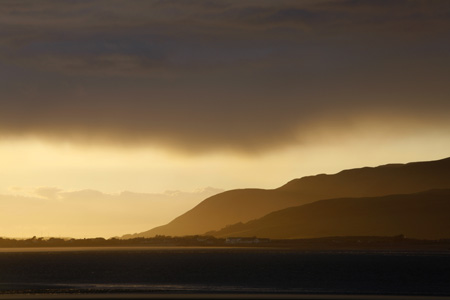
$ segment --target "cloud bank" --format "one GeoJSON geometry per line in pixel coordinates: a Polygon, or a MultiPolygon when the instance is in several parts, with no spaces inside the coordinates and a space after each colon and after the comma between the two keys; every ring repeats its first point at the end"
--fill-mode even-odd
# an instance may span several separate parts
{"type": "Polygon", "coordinates": [[[28,136],[82,143],[107,143],[131,146],[147,144],[165,146],[191,153],[224,150],[247,152],[265,151],[302,142],[318,128],[328,127],[331,135],[339,134],[334,123],[348,122],[342,132],[360,125],[357,121],[368,117],[384,125],[387,119],[408,123],[412,131],[421,126],[450,127],[446,113],[450,109],[448,80],[450,67],[450,5],[448,1],[346,1],[180,1],[108,1],[104,0],[80,1],[25,0],[21,1],[1,1],[0,7],[0,134],[3,138],[28,136]]]}

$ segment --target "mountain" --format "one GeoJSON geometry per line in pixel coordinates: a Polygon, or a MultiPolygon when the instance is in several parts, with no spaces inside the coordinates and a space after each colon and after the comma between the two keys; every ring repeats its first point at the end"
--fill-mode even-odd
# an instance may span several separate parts
{"type": "Polygon", "coordinates": [[[142,233],[127,235],[122,238],[145,237],[152,237],[156,235],[167,235],[176,236],[202,234],[208,231],[218,230],[230,224],[245,222],[262,217],[271,212],[289,207],[297,206],[319,200],[325,199],[349,197],[368,197],[395,194],[403,194],[414,193],[432,189],[443,189],[450,188],[450,158],[426,162],[417,162],[405,164],[392,164],[375,167],[369,167],[347,170],[331,175],[323,174],[296,179],[277,189],[271,190],[251,189],[233,190],[218,194],[206,199],[195,207],[167,224],[142,233]]]}
{"type": "Polygon", "coordinates": [[[423,162],[416,162],[405,164],[389,164],[372,168],[368,167],[355,169],[345,170],[333,175],[327,175],[323,174],[295,179],[280,188],[280,190],[293,192],[304,197],[308,197],[311,195],[324,199],[343,197],[358,197],[377,196],[404,193],[411,193],[434,189],[450,188],[450,157],[442,160],[423,162]]]}
{"type": "Polygon", "coordinates": [[[433,190],[412,194],[405,194],[359,198],[346,198],[323,200],[312,203],[273,212],[259,219],[243,224],[242,223],[233,225],[211,234],[217,237],[228,237],[232,236],[247,237],[256,236],[276,239],[305,238],[312,238],[332,236],[390,236],[402,234],[410,238],[427,239],[435,239],[450,238],[450,189],[443,190],[433,190]]]}
{"type": "Polygon", "coordinates": [[[247,189],[241,189],[224,192],[208,198],[189,211],[173,220],[169,224],[152,229],[142,233],[124,236],[123,238],[148,237],[152,237],[156,235],[163,235],[178,236],[202,234],[210,230],[219,229],[226,225],[258,218],[270,212],[284,208],[298,205],[298,201],[292,193],[275,190],[247,189]]]}

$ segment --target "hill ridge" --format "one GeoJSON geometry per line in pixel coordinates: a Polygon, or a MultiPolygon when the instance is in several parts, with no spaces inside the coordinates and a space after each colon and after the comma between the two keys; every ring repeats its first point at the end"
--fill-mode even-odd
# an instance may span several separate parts
{"type": "Polygon", "coordinates": [[[243,223],[234,224],[207,234],[219,237],[240,236],[244,237],[251,236],[286,239],[293,238],[316,238],[330,236],[366,236],[373,235],[382,236],[405,235],[410,238],[435,239],[450,238],[450,189],[433,189],[410,194],[397,194],[374,197],[325,199],[294,207],[287,208],[270,213],[258,219],[243,223]]]}
{"type": "Polygon", "coordinates": [[[215,195],[204,200],[195,207],[166,224],[141,233],[123,236],[124,238],[141,237],[151,237],[157,235],[169,235],[173,236],[203,234],[209,231],[219,230],[227,225],[257,219],[271,212],[324,199],[347,197],[358,197],[379,196],[406,193],[414,193],[431,189],[450,188],[450,157],[433,161],[412,162],[404,164],[387,164],[376,167],[366,167],[343,170],[335,174],[321,174],[294,179],[277,189],[243,189],[231,190],[215,195]]]}

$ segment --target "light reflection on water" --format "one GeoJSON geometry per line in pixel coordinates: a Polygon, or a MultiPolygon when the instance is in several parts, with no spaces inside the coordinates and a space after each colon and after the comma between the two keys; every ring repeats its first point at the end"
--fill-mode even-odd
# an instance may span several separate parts
{"type": "MultiPolygon", "coordinates": [[[[136,294],[183,294],[187,295],[192,294],[232,294],[249,295],[264,294],[268,295],[307,294],[327,294],[328,290],[321,288],[308,289],[304,288],[268,288],[260,287],[238,286],[210,285],[192,284],[76,284],[72,283],[62,284],[55,284],[37,283],[24,285],[17,282],[12,284],[0,284],[0,299],[2,299],[1,295],[8,294],[125,294],[129,293],[136,294]]],[[[343,294],[348,294],[344,290],[335,292],[343,294]]]]}
{"type": "MultiPolygon", "coordinates": [[[[0,291],[6,289],[10,290],[15,288],[20,289],[24,289],[60,292],[66,291],[77,292],[88,292],[93,291],[102,292],[128,292],[132,291],[137,292],[217,292],[226,293],[230,292],[235,293],[273,293],[280,292],[280,289],[258,287],[236,286],[211,285],[191,284],[87,284],[65,283],[52,284],[44,283],[23,284],[21,283],[4,283],[0,285],[0,291]]],[[[298,289],[289,289],[284,291],[299,292],[311,292],[314,290],[298,289]]]]}

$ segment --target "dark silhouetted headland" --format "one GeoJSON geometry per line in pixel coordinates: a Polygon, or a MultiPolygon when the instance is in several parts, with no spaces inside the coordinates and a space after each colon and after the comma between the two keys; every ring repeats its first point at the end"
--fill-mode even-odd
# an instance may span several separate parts
{"type": "MultiPolygon", "coordinates": [[[[156,235],[164,235],[179,236],[201,234],[206,232],[219,230],[228,225],[249,221],[260,218],[272,212],[290,207],[299,206],[319,200],[338,198],[375,197],[398,194],[408,194],[417,193],[433,189],[450,189],[450,158],[426,162],[417,162],[405,164],[390,164],[372,168],[367,167],[342,171],[336,174],[328,175],[323,174],[296,179],[277,189],[271,190],[250,189],[234,190],[215,195],[205,200],[189,211],[167,224],[141,233],[127,235],[123,238],[146,237],[152,237],[156,235]]],[[[383,222],[396,222],[386,216],[377,221],[381,229],[383,222]]],[[[405,203],[401,210],[406,214],[411,207],[405,203]]],[[[352,200],[348,199],[346,203],[355,203],[360,200],[352,200]]],[[[361,209],[370,203],[366,201],[361,205],[361,209]]],[[[340,232],[345,235],[344,231],[340,232]]],[[[436,207],[436,211],[440,210],[436,207]]]]}
{"type": "Polygon", "coordinates": [[[450,189],[444,190],[434,190],[413,194],[404,194],[376,197],[354,198],[342,198],[318,201],[300,206],[288,208],[269,214],[259,219],[251,221],[245,224],[239,223],[209,234],[219,237],[240,236],[244,237],[259,236],[281,239],[306,238],[312,238],[334,236],[383,236],[404,235],[408,237],[422,239],[450,239],[450,189]]]}

